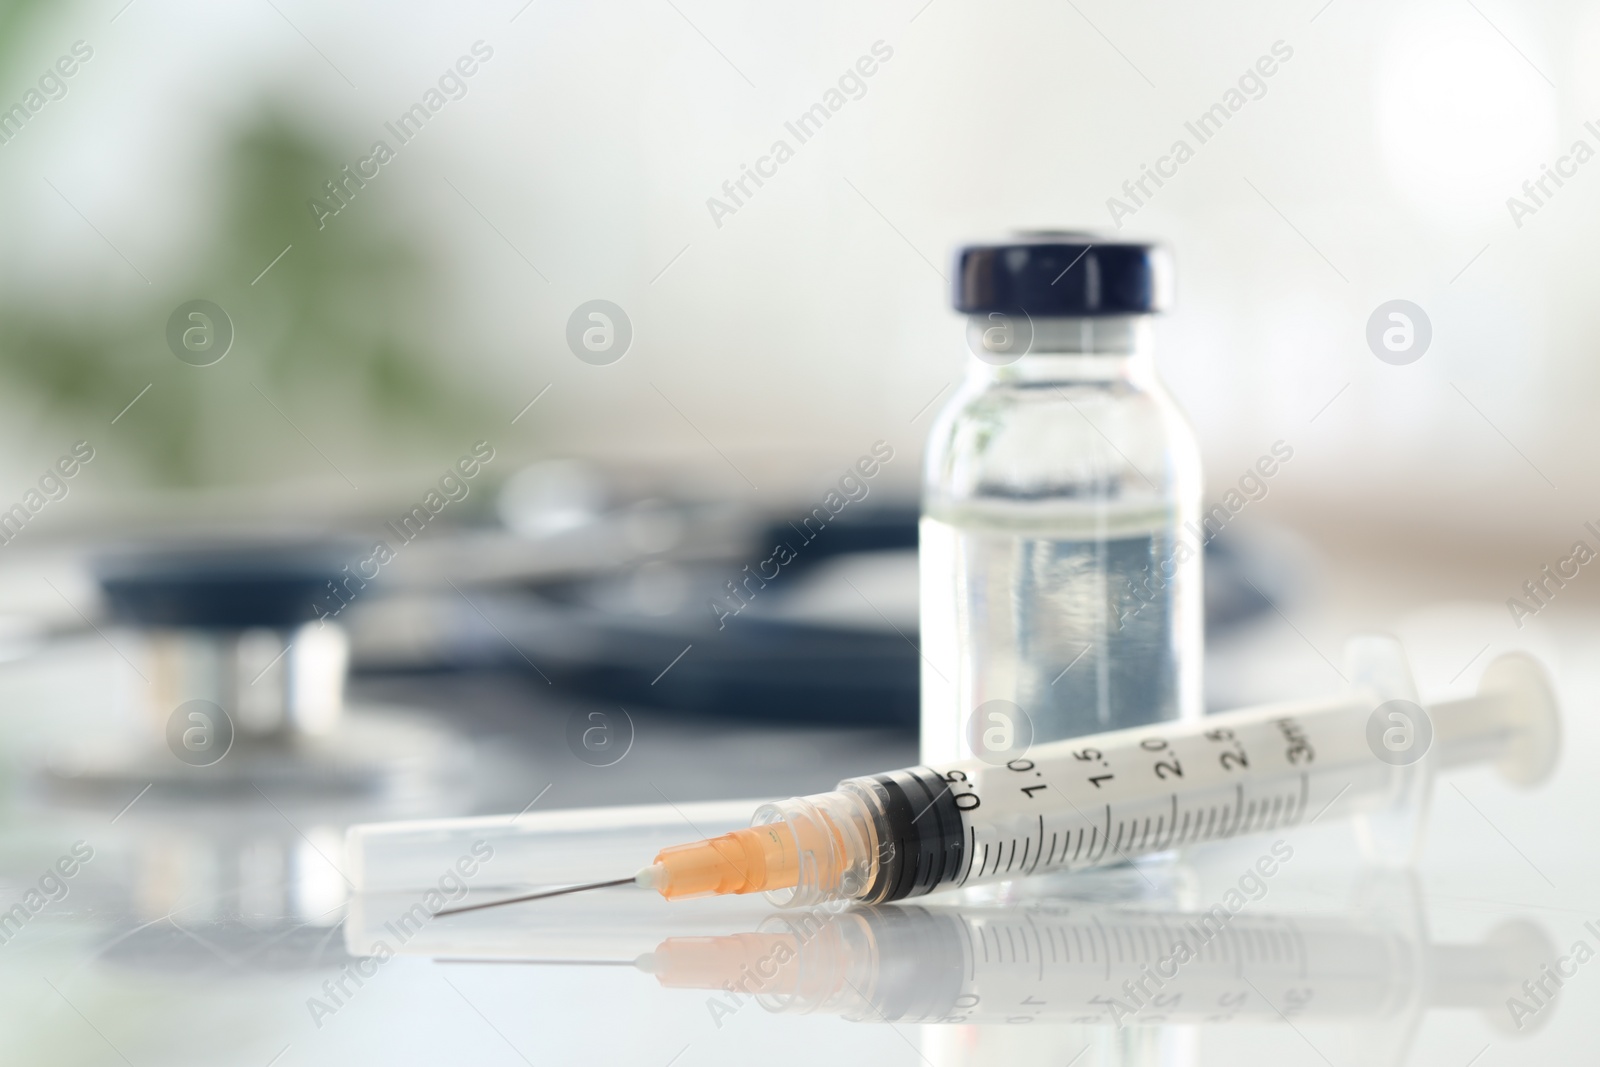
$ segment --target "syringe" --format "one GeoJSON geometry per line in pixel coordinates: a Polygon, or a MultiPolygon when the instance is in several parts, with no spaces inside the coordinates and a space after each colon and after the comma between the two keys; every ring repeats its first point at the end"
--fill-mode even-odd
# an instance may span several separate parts
{"type": "Polygon", "coordinates": [[[833,791],[762,805],[749,828],[661,850],[653,862],[631,877],[438,912],[439,916],[584,889],[633,883],[669,898],[763,892],[778,906],[807,906],[844,899],[876,904],[949,889],[1116,863],[1191,844],[1301,825],[1325,816],[1378,812],[1413,800],[1419,771],[1492,760],[1512,783],[1532,786],[1556,764],[1560,732],[1557,705],[1541,665],[1526,655],[1510,652],[1486,668],[1476,696],[1437,704],[1427,713],[1414,704],[1357,698],[1259,707],[1044,744],[999,765],[975,759],[846,779],[833,791]],[[1386,738],[1396,729],[1419,746],[1420,761],[1390,750],[1386,738]]]}

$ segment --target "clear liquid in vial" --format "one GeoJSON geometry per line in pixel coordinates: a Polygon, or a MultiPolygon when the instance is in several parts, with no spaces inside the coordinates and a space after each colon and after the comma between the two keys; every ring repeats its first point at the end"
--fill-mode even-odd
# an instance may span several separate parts
{"type": "Polygon", "coordinates": [[[1034,744],[1200,714],[1199,648],[1201,637],[1199,540],[1179,527],[1172,508],[1071,504],[1015,503],[963,507],[957,514],[926,514],[920,526],[924,762],[970,757],[969,724],[976,709],[990,699],[1011,700],[1027,714],[1034,744]]]}

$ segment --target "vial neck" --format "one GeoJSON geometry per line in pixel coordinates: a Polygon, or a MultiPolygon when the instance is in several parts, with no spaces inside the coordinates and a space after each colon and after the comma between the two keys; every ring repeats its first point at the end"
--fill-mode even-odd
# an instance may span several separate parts
{"type": "Polygon", "coordinates": [[[1036,317],[1029,320],[1013,320],[1015,333],[1010,336],[995,330],[988,316],[970,315],[968,334],[978,351],[988,354],[975,362],[975,375],[994,381],[1110,380],[1154,381],[1153,334],[1150,316],[1092,317],[1036,317]],[[1019,358],[1008,355],[1007,345],[1026,350],[1019,358]]]}

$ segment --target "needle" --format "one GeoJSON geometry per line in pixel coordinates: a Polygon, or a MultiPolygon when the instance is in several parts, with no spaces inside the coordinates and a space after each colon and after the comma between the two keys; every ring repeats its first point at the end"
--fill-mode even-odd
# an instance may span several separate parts
{"type": "Polygon", "coordinates": [[[620,879],[572,886],[560,889],[443,910],[434,914],[436,918],[504,905],[541,899],[600,888],[637,884],[635,876],[620,879]]]}
{"type": "Polygon", "coordinates": [[[528,965],[551,966],[610,966],[637,967],[637,960],[560,959],[548,959],[450,957],[434,959],[434,963],[444,965],[462,964],[473,965],[528,965]]]}

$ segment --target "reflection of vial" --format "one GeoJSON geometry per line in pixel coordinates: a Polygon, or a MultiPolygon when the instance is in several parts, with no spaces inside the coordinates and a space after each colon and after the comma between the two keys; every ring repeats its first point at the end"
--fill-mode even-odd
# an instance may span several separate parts
{"type": "Polygon", "coordinates": [[[1199,455],[1192,430],[1158,379],[1153,365],[1150,316],[1169,304],[1172,272],[1163,250],[1154,245],[1104,242],[1077,234],[1031,234],[1005,242],[964,247],[957,255],[954,305],[968,316],[967,341],[975,357],[965,382],[935,420],[927,454],[921,527],[922,755],[924,762],[974,756],[998,726],[1013,738],[1001,748],[1201,714],[1202,611],[1199,455]],[[1019,723],[972,724],[977,708],[994,701],[1011,702],[1024,713],[1019,723]]]}

